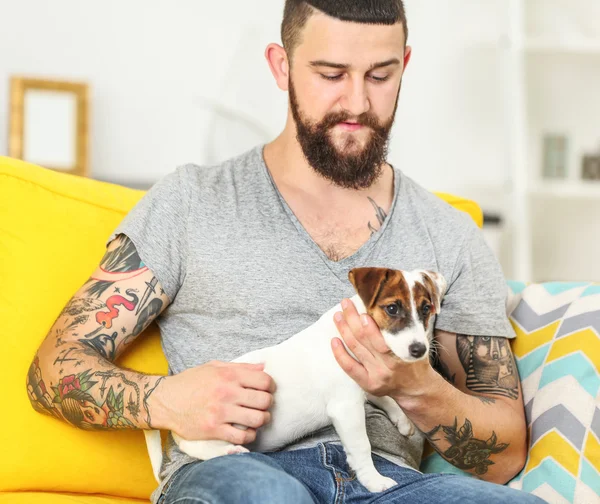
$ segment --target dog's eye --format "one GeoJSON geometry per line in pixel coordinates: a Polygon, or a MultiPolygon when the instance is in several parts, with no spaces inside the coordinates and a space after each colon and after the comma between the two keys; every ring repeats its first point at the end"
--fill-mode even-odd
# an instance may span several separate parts
{"type": "Polygon", "coordinates": [[[385,310],[388,315],[393,316],[398,315],[399,311],[399,309],[398,305],[394,303],[395,304],[390,304],[386,306],[385,305],[385,310]]]}
{"type": "Polygon", "coordinates": [[[428,316],[431,311],[431,306],[428,304],[424,304],[423,308],[422,306],[422,311],[423,315],[428,316]]]}

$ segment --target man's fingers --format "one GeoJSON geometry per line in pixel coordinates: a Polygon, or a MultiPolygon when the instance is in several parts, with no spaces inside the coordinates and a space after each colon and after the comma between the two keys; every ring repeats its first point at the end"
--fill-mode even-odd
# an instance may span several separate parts
{"type": "Polygon", "coordinates": [[[368,374],[364,366],[353,358],[350,355],[346,350],[342,342],[339,338],[333,338],[331,344],[334,355],[339,365],[359,386],[364,389],[368,382],[368,374]]]}
{"type": "Polygon", "coordinates": [[[346,321],[354,333],[358,333],[361,328],[361,324],[360,317],[356,308],[352,301],[348,299],[343,299],[341,303],[343,311],[344,317],[346,321]]]}
{"type": "Polygon", "coordinates": [[[214,360],[207,363],[216,367],[221,368],[234,368],[256,370],[263,370],[265,365],[264,363],[246,363],[234,362],[220,361],[214,360]]]}
{"type": "Polygon", "coordinates": [[[343,317],[339,318],[341,314],[336,314],[334,318],[337,328],[345,343],[350,350],[361,363],[365,364],[369,362],[374,362],[374,358],[372,354],[356,337],[351,328],[343,317]]]}
{"type": "Polygon", "coordinates": [[[273,379],[265,372],[257,370],[248,369],[240,372],[239,377],[239,382],[242,387],[273,393],[275,390],[275,385],[273,379]]]}
{"type": "Polygon", "coordinates": [[[259,428],[270,422],[271,418],[270,412],[237,406],[228,406],[224,411],[224,423],[237,424],[255,429],[259,428]]]}
{"type": "Polygon", "coordinates": [[[266,364],[262,363],[253,363],[255,364],[247,363],[231,363],[233,364],[240,367],[240,368],[258,371],[263,371],[266,364]]]}
{"type": "Polygon", "coordinates": [[[367,324],[363,326],[365,332],[371,335],[369,339],[372,346],[375,351],[381,354],[387,354],[391,353],[391,350],[385,341],[382,334],[377,325],[370,316],[366,315],[361,315],[367,324]]]}
{"type": "MultiPolygon", "coordinates": [[[[349,300],[345,299],[342,303],[344,310],[344,318],[351,329],[356,340],[361,345],[371,354],[373,360],[368,363],[381,362],[387,365],[390,364],[388,357],[394,357],[391,351],[386,343],[378,326],[368,314],[358,314],[354,304],[349,300]]],[[[351,351],[354,352],[354,348],[344,339],[351,351]]],[[[365,364],[366,362],[359,358],[365,364]]]]}
{"type": "Polygon", "coordinates": [[[253,442],[256,438],[256,429],[241,429],[228,424],[222,425],[217,434],[218,438],[219,439],[238,445],[247,444],[253,442]]]}
{"type": "Polygon", "coordinates": [[[240,396],[237,402],[238,405],[254,409],[263,410],[267,410],[271,407],[273,400],[272,394],[268,392],[246,388],[242,388],[240,392],[240,396]]]}
{"type": "Polygon", "coordinates": [[[374,326],[377,333],[380,329],[371,320],[369,316],[359,314],[355,306],[352,301],[348,299],[344,299],[341,304],[342,304],[344,318],[350,328],[358,341],[373,354],[375,350],[369,336],[372,334],[368,331],[373,331],[374,326]],[[371,322],[371,324],[364,325],[364,321],[371,322]]]}

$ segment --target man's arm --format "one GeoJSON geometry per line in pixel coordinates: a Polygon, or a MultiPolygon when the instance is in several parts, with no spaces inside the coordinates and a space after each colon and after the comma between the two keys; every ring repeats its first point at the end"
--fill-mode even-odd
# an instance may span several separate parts
{"type": "Polygon", "coordinates": [[[79,428],[94,430],[142,428],[155,428],[153,394],[164,380],[164,376],[150,375],[118,367],[113,363],[170,302],[152,271],[143,264],[132,242],[123,234],[112,241],[98,268],[67,304],[37,351],[27,375],[27,387],[30,400],[35,410],[66,421],[79,428]]]}
{"type": "Polygon", "coordinates": [[[261,364],[226,363],[213,361],[168,377],[145,374],[116,366],[114,362],[169,303],[169,299],[151,270],[143,264],[132,242],[121,234],[109,246],[99,267],[65,307],[38,350],[28,372],[27,389],[31,403],[37,411],[64,420],[77,427],[88,430],[127,429],[165,429],[174,431],[185,439],[220,439],[236,444],[246,444],[254,441],[257,429],[269,421],[274,383],[261,364]],[[246,430],[235,428],[233,424],[248,426],[246,430]]]}
{"type": "Polygon", "coordinates": [[[522,469],[526,459],[527,447],[527,434],[523,402],[518,373],[509,342],[506,338],[457,335],[437,330],[435,336],[438,355],[438,369],[445,382],[436,379],[436,385],[425,394],[407,401],[402,406],[406,413],[425,434],[433,447],[447,460],[458,468],[471,473],[482,479],[504,484],[522,469]]]}

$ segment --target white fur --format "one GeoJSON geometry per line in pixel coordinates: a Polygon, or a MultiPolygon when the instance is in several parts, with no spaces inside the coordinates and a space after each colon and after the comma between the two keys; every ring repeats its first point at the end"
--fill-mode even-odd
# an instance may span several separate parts
{"type": "MultiPolygon", "coordinates": [[[[358,479],[368,490],[375,492],[383,491],[395,485],[395,481],[380,474],[373,464],[370,443],[366,433],[364,404],[367,399],[386,412],[401,434],[408,436],[414,432],[414,426],[395,401],[388,397],[369,397],[338,365],[330,346],[332,338],[340,336],[333,320],[334,313],[343,310],[340,303],[326,313],[314,324],[278,345],[245,354],[232,362],[265,363],[265,370],[273,379],[277,386],[271,411],[272,421],[257,431],[257,438],[248,448],[253,451],[267,452],[277,450],[306,435],[333,423],[345,450],[349,466],[355,471],[358,479]]],[[[423,342],[428,350],[422,358],[428,358],[433,323],[426,333],[413,308],[413,324],[407,330],[395,335],[382,333],[391,350],[406,361],[418,361],[408,353],[408,346],[414,341],[423,342]]],[[[246,452],[247,448],[219,440],[199,441],[185,440],[173,432],[173,437],[182,451],[193,457],[204,460],[228,454],[246,452]]],[[[152,432],[145,431],[152,465],[157,480],[162,460],[159,437],[151,437],[152,432]]],[[[352,300],[360,314],[366,312],[364,304],[357,294],[352,300]]],[[[410,277],[413,284],[417,277],[410,277]]]]}

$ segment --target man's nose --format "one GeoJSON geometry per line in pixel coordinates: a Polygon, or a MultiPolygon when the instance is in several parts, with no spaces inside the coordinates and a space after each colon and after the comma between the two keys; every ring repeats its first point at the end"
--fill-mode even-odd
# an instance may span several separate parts
{"type": "Polygon", "coordinates": [[[363,79],[356,78],[354,79],[348,79],[345,94],[342,100],[342,107],[348,112],[357,117],[366,112],[370,109],[370,104],[366,87],[366,84],[363,79]]]}

